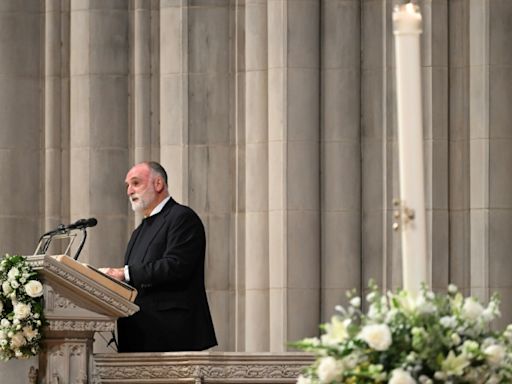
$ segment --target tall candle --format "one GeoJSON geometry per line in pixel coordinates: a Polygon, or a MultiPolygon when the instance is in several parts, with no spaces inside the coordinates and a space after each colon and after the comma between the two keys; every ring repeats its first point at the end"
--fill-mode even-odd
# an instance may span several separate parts
{"type": "Polygon", "coordinates": [[[393,15],[393,21],[395,40],[397,95],[400,196],[402,206],[412,211],[415,217],[409,221],[402,222],[401,228],[403,282],[404,289],[414,293],[418,292],[423,282],[427,282],[427,262],[426,241],[424,172],[421,85],[420,48],[420,39],[422,20],[418,7],[409,3],[395,8],[393,15]]]}

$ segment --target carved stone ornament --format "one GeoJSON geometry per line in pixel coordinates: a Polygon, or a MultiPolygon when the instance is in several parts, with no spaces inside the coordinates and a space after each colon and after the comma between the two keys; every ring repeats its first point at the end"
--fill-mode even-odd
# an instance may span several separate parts
{"type": "Polygon", "coordinates": [[[169,383],[177,382],[204,383],[212,382],[221,383],[294,383],[304,368],[313,362],[313,355],[292,353],[270,354],[238,353],[225,353],[205,352],[206,353],[158,354],[151,354],[150,358],[141,354],[128,357],[122,355],[94,355],[94,376],[97,383],[150,383],[154,381],[169,383]]]}
{"type": "Polygon", "coordinates": [[[77,320],[49,320],[49,329],[53,331],[86,331],[109,332],[115,329],[115,321],[77,320]]]}
{"type": "Polygon", "coordinates": [[[175,379],[194,378],[237,379],[245,378],[250,379],[283,378],[296,379],[304,367],[304,364],[298,365],[289,364],[275,365],[247,364],[249,365],[234,365],[221,367],[212,365],[196,366],[143,366],[121,367],[97,367],[96,375],[104,379],[128,379],[132,380],[143,379],[175,379]]]}

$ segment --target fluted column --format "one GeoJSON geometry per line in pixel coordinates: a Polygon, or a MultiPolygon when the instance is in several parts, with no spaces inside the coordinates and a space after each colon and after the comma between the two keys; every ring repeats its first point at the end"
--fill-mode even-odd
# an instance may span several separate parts
{"type": "Polygon", "coordinates": [[[70,32],[71,36],[70,65],[70,112],[71,116],[70,149],[70,220],[93,216],[98,219],[98,226],[89,230],[88,242],[81,258],[97,266],[122,265],[127,239],[127,219],[128,205],[123,181],[129,166],[128,161],[128,61],[129,57],[128,30],[129,21],[128,2],[110,1],[71,1],[71,17],[70,32]]]}
{"type": "Polygon", "coordinates": [[[206,277],[207,291],[220,349],[234,348],[234,297],[232,293],[234,272],[234,238],[230,234],[235,221],[232,211],[234,195],[232,180],[234,173],[234,133],[234,114],[229,113],[234,99],[232,39],[234,35],[233,9],[228,2],[214,2],[207,0],[197,0],[192,3],[184,2],[162,3],[160,13],[161,66],[160,103],[161,162],[169,171],[171,193],[179,201],[189,205],[198,213],[205,225],[207,234],[206,277]]]}
{"type": "Polygon", "coordinates": [[[235,24],[235,33],[234,44],[235,58],[234,99],[235,129],[234,133],[235,139],[235,167],[234,182],[235,186],[234,207],[234,259],[234,299],[233,306],[235,315],[230,332],[234,335],[233,351],[245,351],[246,318],[245,309],[245,297],[246,291],[245,282],[246,278],[245,255],[246,232],[245,228],[246,190],[246,147],[246,131],[245,126],[246,120],[245,116],[246,94],[245,47],[246,43],[245,38],[246,33],[245,28],[246,15],[245,10],[245,0],[237,0],[233,9],[235,24]]]}
{"type": "Polygon", "coordinates": [[[488,299],[490,295],[489,287],[491,283],[489,269],[491,259],[490,238],[489,234],[490,226],[490,190],[491,186],[490,163],[490,94],[490,62],[489,53],[490,9],[488,1],[479,0],[470,2],[470,28],[469,79],[470,83],[469,96],[469,122],[470,207],[470,293],[484,300],[488,299]]]}
{"type": "Polygon", "coordinates": [[[246,43],[245,47],[246,81],[245,113],[246,143],[245,147],[246,155],[245,169],[246,183],[246,213],[245,278],[246,292],[245,296],[246,312],[245,339],[246,351],[267,351],[269,347],[269,261],[268,196],[268,108],[267,89],[268,85],[267,58],[267,2],[260,0],[247,0],[246,5],[246,43]]]}
{"type": "Polygon", "coordinates": [[[435,2],[425,1],[420,4],[423,18],[422,51],[423,101],[424,117],[423,121],[424,141],[425,169],[427,234],[428,276],[428,283],[433,289],[438,290],[446,289],[449,281],[449,229],[448,204],[448,111],[448,1],[444,0],[435,2]]]}
{"type": "Polygon", "coordinates": [[[510,126],[512,111],[508,102],[512,94],[512,55],[509,49],[509,37],[512,31],[509,21],[512,16],[512,3],[505,1],[480,1],[472,0],[470,4],[470,138],[471,234],[471,293],[485,299],[496,291],[502,299],[502,316],[497,325],[502,328],[512,320],[512,286],[508,272],[512,266],[510,251],[512,244],[512,179],[509,174],[512,164],[512,133],[510,126]]]}
{"type": "Polygon", "coordinates": [[[361,220],[362,242],[361,246],[362,288],[366,289],[369,280],[373,279],[383,289],[395,288],[401,284],[400,236],[392,232],[392,199],[398,196],[398,165],[395,121],[396,115],[393,90],[395,78],[393,72],[392,61],[393,44],[392,25],[390,16],[391,2],[364,0],[361,4],[361,47],[361,169],[362,173],[361,188],[361,220]],[[376,37],[385,35],[387,39],[379,39],[376,37]]]}
{"type": "Polygon", "coordinates": [[[322,127],[321,144],[321,202],[322,229],[321,308],[322,321],[328,320],[333,313],[335,305],[342,304],[346,291],[361,286],[361,164],[360,127],[360,0],[336,0],[322,3],[321,16],[322,21],[321,114],[322,127]]]}
{"type": "Polygon", "coordinates": [[[160,67],[160,153],[162,165],[169,171],[169,186],[171,194],[179,201],[188,201],[188,121],[188,50],[188,8],[179,3],[161,3],[160,16],[160,40],[161,44],[160,67]]]}
{"type": "MultiPolygon", "coordinates": [[[[44,9],[44,2],[11,1],[0,3],[0,120],[2,125],[0,129],[0,195],[2,202],[0,206],[0,256],[7,252],[13,254],[33,254],[38,238],[43,228],[44,195],[40,192],[45,190],[43,173],[44,167],[41,162],[44,147],[42,129],[44,118],[42,114],[43,108],[41,73],[43,69],[43,49],[40,35],[45,33],[41,20],[44,9]]],[[[0,375],[2,382],[11,383],[12,377],[20,381],[28,381],[28,370],[31,365],[37,366],[37,357],[23,361],[9,361],[0,365],[0,375]]]]}
{"type": "Polygon", "coordinates": [[[41,87],[42,53],[40,34],[44,30],[41,22],[42,2],[7,2],[0,7],[0,120],[2,124],[0,131],[0,181],[2,185],[0,196],[4,202],[0,208],[0,254],[8,253],[30,254],[34,251],[41,230],[44,196],[37,192],[44,188],[41,175],[43,168],[40,163],[43,144],[41,132],[43,117],[41,113],[42,109],[41,87]]]}
{"type": "Polygon", "coordinates": [[[449,261],[449,281],[458,286],[465,294],[469,294],[470,278],[470,227],[469,223],[470,211],[470,162],[469,129],[470,125],[469,112],[469,94],[470,80],[469,53],[470,41],[469,16],[470,2],[463,0],[450,1],[448,10],[449,18],[449,65],[449,160],[449,252],[450,256],[449,261]]]}
{"type": "MultiPolygon", "coordinates": [[[[45,153],[44,157],[45,171],[45,195],[44,216],[45,220],[44,231],[55,228],[61,223],[69,222],[69,3],[65,1],[45,1],[45,55],[45,81],[44,112],[45,153]]],[[[54,243],[49,253],[63,251],[64,244],[54,243]]]]}
{"type": "Polygon", "coordinates": [[[159,160],[158,154],[153,154],[154,150],[154,143],[158,142],[159,134],[156,138],[154,133],[160,133],[153,130],[153,125],[152,112],[154,108],[154,93],[153,89],[154,85],[153,80],[155,76],[154,69],[152,64],[158,57],[158,50],[155,51],[155,47],[153,41],[156,36],[153,32],[152,20],[159,20],[151,17],[152,7],[152,1],[135,0],[133,4],[133,75],[132,79],[133,93],[132,120],[134,136],[134,164],[149,159],[159,160]]]}
{"type": "Polygon", "coordinates": [[[320,130],[319,97],[319,1],[268,0],[268,17],[269,151],[269,222],[270,350],[279,351],[286,349],[286,343],[308,335],[316,334],[318,330],[320,297],[319,289],[320,279],[320,219],[319,134],[320,130]]]}

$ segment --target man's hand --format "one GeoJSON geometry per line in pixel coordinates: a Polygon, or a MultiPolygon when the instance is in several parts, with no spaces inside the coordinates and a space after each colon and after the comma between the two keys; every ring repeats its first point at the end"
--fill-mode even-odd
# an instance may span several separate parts
{"type": "Polygon", "coordinates": [[[99,268],[100,271],[118,280],[123,281],[125,280],[124,269],[125,268],[99,268]]]}

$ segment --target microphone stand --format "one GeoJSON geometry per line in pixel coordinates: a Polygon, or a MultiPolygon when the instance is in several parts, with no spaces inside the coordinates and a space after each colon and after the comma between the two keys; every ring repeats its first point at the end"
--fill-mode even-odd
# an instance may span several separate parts
{"type": "Polygon", "coordinates": [[[45,238],[46,238],[45,242],[41,245],[41,250],[43,254],[47,251],[54,236],[58,234],[62,234],[65,233],[65,225],[61,224],[54,230],[46,233],[41,236],[39,240],[39,244],[45,238]]]}
{"type": "Polygon", "coordinates": [[[79,256],[80,252],[81,252],[84,245],[85,241],[87,237],[87,232],[85,226],[83,229],[82,227],[83,236],[76,253],[75,252],[75,256],[72,258],[75,260],[77,260],[79,256]]]}

